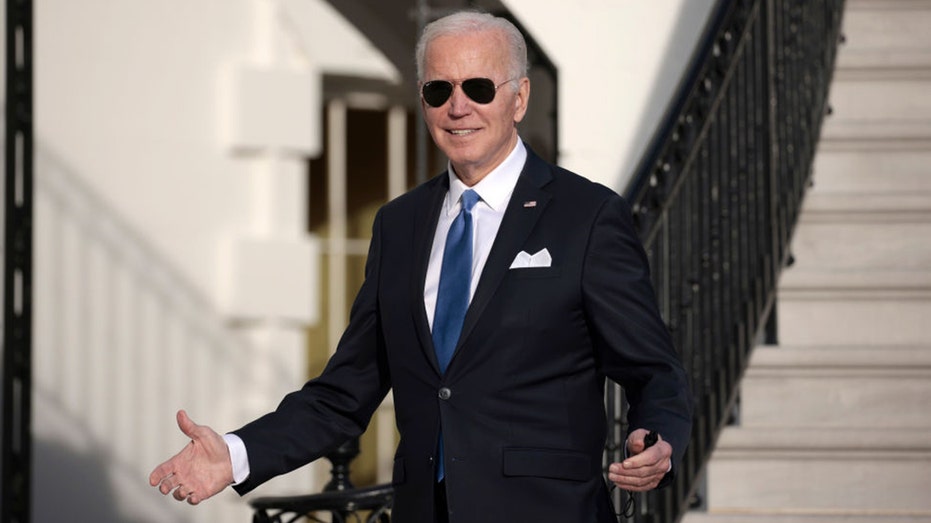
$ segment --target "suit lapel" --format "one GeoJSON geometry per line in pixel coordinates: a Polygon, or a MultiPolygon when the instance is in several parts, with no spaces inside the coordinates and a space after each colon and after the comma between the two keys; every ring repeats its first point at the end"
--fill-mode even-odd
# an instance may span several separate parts
{"type": "Polygon", "coordinates": [[[414,263],[410,292],[412,313],[416,332],[425,355],[431,363],[436,372],[440,373],[424,304],[424,291],[426,274],[428,269],[431,250],[439,215],[449,186],[448,172],[444,173],[433,180],[427,188],[429,200],[426,205],[419,205],[413,231],[414,263]]]}
{"type": "Polygon", "coordinates": [[[525,242],[551,198],[550,194],[541,188],[552,179],[549,165],[528,149],[528,158],[510,200],[472,300],[466,314],[461,335],[449,367],[454,364],[458,351],[473,329],[507,273],[514,258],[525,242]]]}

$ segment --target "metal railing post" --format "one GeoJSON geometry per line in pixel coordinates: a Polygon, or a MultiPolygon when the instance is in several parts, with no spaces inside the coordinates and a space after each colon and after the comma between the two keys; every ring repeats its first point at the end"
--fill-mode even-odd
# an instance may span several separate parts
{"type": "Polygon", "coordinates": [[[31,467],[32,311],[33,161],[32,2],[28,0],[8,0],[6,4],[6,61],[5,198],[3,353],[2,490],[0,521],[18,523],[30,521],[31,486],[32,480],[31,467]]]}

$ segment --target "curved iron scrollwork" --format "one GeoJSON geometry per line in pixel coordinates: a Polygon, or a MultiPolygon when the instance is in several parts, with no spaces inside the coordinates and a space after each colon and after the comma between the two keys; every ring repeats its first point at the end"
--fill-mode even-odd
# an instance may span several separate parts
{"type": "Polygon", "coordinates": [[[326,520],[320,518],[321,512],[329,515],[333,523],[391,523],[390,515],[393,498],[393,490],[391,485],[378,485],[372,487],[324,492],[317,494],[288,497],[277,497],[257,498],[251,502],[254,512],[253,523],[290,523],[298,521],[318,522],[322,523],[326,520]]]}
{"type": "Polygon", "coordinates": [[[325,487],[323,492],[318,494],[284,497],[264,497],[255,499],[250,503],[254,510],[253,523],[289,523],[303,521],[325,523],[319,516],[323,514],[329,514],[331,523],[389,523],[393,497],[393,487],[389,484],[360,488],[355,488],[350,481],[349,477],[351,461],[360,453],[359,440],[355,438],[346,442],[325,457],[332,463],[331,479],[325,487]]]}

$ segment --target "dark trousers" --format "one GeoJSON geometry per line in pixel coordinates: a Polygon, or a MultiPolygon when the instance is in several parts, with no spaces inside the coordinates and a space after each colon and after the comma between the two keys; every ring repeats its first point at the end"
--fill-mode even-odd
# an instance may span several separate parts
{"type": "Polygon", "coordinates": [[[435,523],[449,523],[448,514],[448,509],[445,484],[445,481],[440,481],[435,484],[434,500],[435,510],[435,523]]]}

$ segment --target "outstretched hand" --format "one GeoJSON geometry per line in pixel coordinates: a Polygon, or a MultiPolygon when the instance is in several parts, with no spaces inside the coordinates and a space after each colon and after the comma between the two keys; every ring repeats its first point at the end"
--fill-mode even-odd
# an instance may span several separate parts
{"type": "Polygon", "coordinates": [[[649,431],[642,429],[637,429],[630,434],[627,440],[627,446],[629,457],[622,462],[612,463],[609,467],[608,479],[619,488],[632,492],[642,492],[651,490],[657,487],[667,472],[671,469],[672,449],[671,445],[660,437],[653,446],[646,448],[644,440],[649,431]]]}
{"type": "Polygon", "coordinates": [[[177,412],[177,420],[179,428],[191,440],[180,452],[154,469],[149,478],[150,485],[158,488],[162,494],[167,495],[173,491],[173,497],[179,501],[187,501],[190,505],[195,505],[221,491],[233,482],[233,472],[228,448],[222,437],[208,426],[195,424],[184,411],[177,412]]]}

